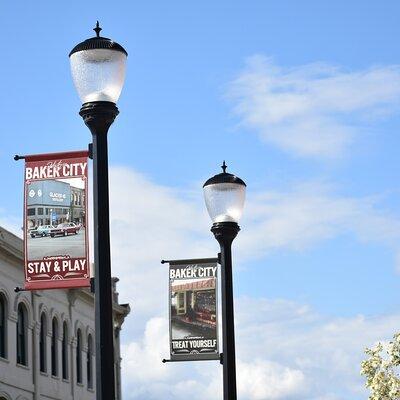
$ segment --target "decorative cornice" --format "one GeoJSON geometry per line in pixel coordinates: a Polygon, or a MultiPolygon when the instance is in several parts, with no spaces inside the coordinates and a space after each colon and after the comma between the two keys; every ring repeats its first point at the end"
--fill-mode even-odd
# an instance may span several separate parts
{"type": "Polygon", "coordinates": [[[18,260],[23,261],[24,256],[23,251],[23,243],[22,239],[0,226],[0,251],[4,251],[18,259],[18,260]]]}

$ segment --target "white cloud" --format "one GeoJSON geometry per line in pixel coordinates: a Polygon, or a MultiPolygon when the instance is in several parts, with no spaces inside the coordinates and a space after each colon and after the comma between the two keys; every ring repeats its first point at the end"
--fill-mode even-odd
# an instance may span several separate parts
{"type": "Polygon", "coordinates": [[[159,379],[163,379],[169,376],[171,371],[165,364],[160,362],[168,353],[168,337],[169,331],[168,322],[166,318],[157,317],[159,318],[152,318],[147,322],[143,337],[137,342],[132,342],[122,347],[122,354],[124,354],[126,372],[125,377],[130,380],[133,379],[144,383],[159,379]]]}
{"type": "MultiPolygon", "coordinates": [[[[167,332],[168,332],[167,320],[162,318],[152,318],[146,325],[144,337],[123,347],[124,363],[123,367],[125,383],[131,398],[156,398],[161,392],[164,398],[185,399],[191,392],[191,398],[198,400],[212,400],[222,395],[221,367],[218,362],[211,362],[167,365],[161,363],[161,359],[165,356],[168,350],[167,332]]],[[[237,366],[238,393],[240,398],[256,400],[271,399],[281,399],[291,395],[304,392],[305,378],[300,369],[293,369],[275,362],[261,359],[257,359],[251,362],[238,361],[237,366]]]]}
{"type": "Polygon", "coordinates": [[[297,389],[296,399],[323,398],[328,395],[349,398],[361,398],[366,397],[363,387],[363,380],[359,375],[360,361],[364,357],[363,352],[364,348],[381,339],[389,339],[398,328],[400,321],[400,315],[386,315],[375,317],[366,317],[362,315],[345,318],[334,318],[321,315],[303,305],[284,301],[277,302],[266,299],[242,298],[237,303],[237,327],[238,357],[243,359],[255,354],[259,357],[274,362],[278,362],[294,370],[300,370],[304,376],[303,394],[297,389]],[[286,318],[281,318],[283,308],[287,310],[283,313],[286,318]]]}
{"type": "Polygon", "coordinates": [[[300,250],[314,245],[322,241],[346,234],[350,234],[361,242],[373,242],[388,246],[398,252],[400,240],[400,218],[392,213],[384,211],[380,208],[380,198],[372,196],[359,198],[339,196],[327,185],[316,182],[295,186],[291,191],[271,191],[250,196],[247,202],[244,223],[246,227],[238,238],[241,256],[248,258],[256,258],[278,249],[300,250]]]}
{"type": "Polygon", "coordinates": [[[244,398],[258,400],[268,399],[272,400],[286,398],[291,395],[298,395],[304,392],[305,378],[303,372],[298,369],[292,369],[270,361],[257,358],[250,363],[239,362],[237,367],[238,373],[238,393],[240,398],[244,398]]]}
{"type": "Polygon", "coordinates": [[[257,55],[248,59],[245,70],[229,85],[228,96],[234,103],[234,112],[240,117],[242,125],[256,130],[264,141],[295,155],[316,158],[334,158],[342,155],[360,132],[366,133],[366,122],[397,112],[400,99],[400,65],[375,67],[359,71],[347,72],[327,64],[315,63],[292,68],[286,68],[276,65],[272,59],[257,55]]]}

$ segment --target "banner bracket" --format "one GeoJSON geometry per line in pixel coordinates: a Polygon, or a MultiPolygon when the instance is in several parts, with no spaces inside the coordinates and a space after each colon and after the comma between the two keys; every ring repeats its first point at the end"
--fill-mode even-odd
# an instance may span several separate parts
{"type": "Polygon", "coordinates": [[[25,159],[25,156],[21,156],[16,154],[13,158],[14,158],[15,161],[18,161],[22,159],[25,159]]]}
{"type": "Polygon", "coordinates": [[[93,160],[93,143],[89,143],[88,146],[88,155],[89,159],[93,160]]]}
{"type": "Polygon", "coordinates": [[[176,265],[188,263],[194,263],[192,264],[201,263],[209,263],[218,262],[218,258],[213,257],[213,258],[192,259],[174,260],[160,260],[161,264],[165,264],[167,263],[171,265],[176,265]]]}
{"type": "Polygon", "coordinates": [[[90,279],[90,291],[91,293],[95,293],[95,278],[93,277],[91,278],[90,279]]]}
{"type": "Polygon", "coordinates": [[[217,358],[190,358],[186,359],[162,359],[162,363],[180,362],[201,361],[214,361],[219,359],[217,358]]]}
{"type": "Polygon", "coordinates": [[[15,287],[14,290],[15,293],[23,292],[24,291],[28,291],[27,289],[20,287],[15,287]]]}

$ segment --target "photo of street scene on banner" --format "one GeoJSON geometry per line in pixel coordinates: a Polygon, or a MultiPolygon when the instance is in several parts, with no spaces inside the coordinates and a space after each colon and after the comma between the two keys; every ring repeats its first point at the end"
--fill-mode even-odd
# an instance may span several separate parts
{"type": "Polygon", "coordinates": [[[172,340],[176,340],[193,338],[210,339],[215,339],[217,335],[216,298],[215,277],[198,279],[171,280],[171,336],[172,340]]]}
{"type": "Polygon", "coordinates": [[[46,257],[57,255],[64,255],[73,258],[82,258],[86,256],[86,205],[85,182],[81,177],[68,179],[33,181],[27,185],[26,215],[26,233],[28,260],[40,260],[46,257]]]}

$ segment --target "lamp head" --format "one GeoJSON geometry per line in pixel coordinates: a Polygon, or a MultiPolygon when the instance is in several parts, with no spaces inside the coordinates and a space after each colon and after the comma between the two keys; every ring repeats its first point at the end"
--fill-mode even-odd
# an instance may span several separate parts
{"type": "Polygon", "coordinates": [[[223,172],[214,176],[206,181],[203,187],[205,201],[208,212],[213,223],[224,222],[233,222],[238,223],[241,217],[243,211],[246,191],[246,184],[242,179],[232,174],[226,172],[227,167],[224,160],[222,167],[223,172]]]}
{"type": "Polygon", "coordinates": [[[126,50],[119,44],[108,38],[100,36],[101,29],[97,20],[96,26],[94,29],[96,36],[88,39],[75,46],[69,54],[72,75],[75,86],[82,103],[101,101],[116,103],[121,93],[125,78],[125,73],[127,54],[126,50]]]}

